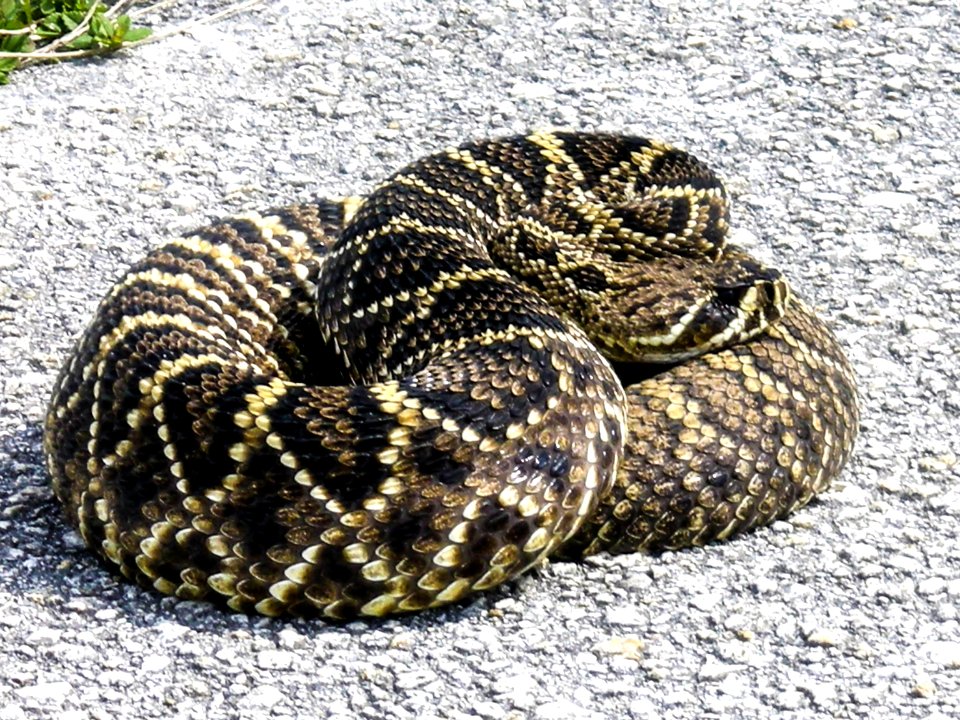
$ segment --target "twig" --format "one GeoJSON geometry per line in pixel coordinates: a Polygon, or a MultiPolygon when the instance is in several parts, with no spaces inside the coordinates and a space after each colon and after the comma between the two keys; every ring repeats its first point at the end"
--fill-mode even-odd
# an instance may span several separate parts
{"type": "Polygon", "coordinates": [[[243,2],[237,3],[215,14],[184,24],[162,33],[156,33],[140,40],[130,43],[124,43],[121,48],[133,47],[168,38],[172,36],[186,33],[195,28],[204,25],[220,20],[248,9],[263,2],[263,0],[247,0],[243,2]]]}
{"type": "Polygon", "coordinates": [[[135,0],[120,0],[113,5],[107,8],[104,13],[104,16],[111,19],[118,16],[123,13],[123,11],[134,4],[135,0]]]}
{"type": "Polygon", "coordinates": [[[180,0],[161,0],[157,2],[140,9],[131,10],[128,14],[132,20],[135,20],[142,16],[166,7],[177,4],[180,0]]]}
{"type": "MultiPolygon", "coordinates": [[[[57,50],[85,32],[99,3],[94,3],[88,11],[82,22],[72,31],[32,52],[0,52],[0,59],[12,58],[20,60],[19,67],[24,67],[41,62],[70,59],[93,57],[110,53],[120,49],[125,49],[188,32],[194,28],[220,20],[248,9],[263,2],[263,0],[248,0],[235,4],[215,14],[182,25],[165,32],[151,35],[135,42],[125,42],[116,47],[93,48],[78,50],[57,50]]],[[[166,5],[171,4],[177,0],[163,0],[139,11],[128,13],[132,18],[166,5]]],[[[114,7],[131,5],[134,0],[121,0],[114,7]]],[[[22,34],[18,31],[3,31],[7,34],[22,34]]]]}
{"type": "Polygon", "coordinates": [[[14,30],[0,29],[0,36],[15,36],[29,34],[38,28],[37,27],[36,22],[30,26],[14,30]]]}
{"type": "MultiPolygon", "coordinates": [[[[81,22],[70,32],[58,38],[43,46],[42,50],[36,51],[34,58],[29,58],[20,63],[20,67],[24,67],[41,61],[46,56],[56,54],[58,48],[68,44],[81,35],[87,30],[90,20],[101,3],[93,2],[81,22]]],[[[0,58],[4,55],[0,53],[0,58]]]]}
{"type": "Polygon", "coordinates": [[[24,60],[18,66],[23,67],[41,62],[62,59],[72,59],[96,56],[109,53],[126,46],[121,44],[120,48],[94,48],[82,50],[66,50],[48,54],[37,51],[33,52],[0,52],[0,59],[9,58],[15,58],[24,60]]]}

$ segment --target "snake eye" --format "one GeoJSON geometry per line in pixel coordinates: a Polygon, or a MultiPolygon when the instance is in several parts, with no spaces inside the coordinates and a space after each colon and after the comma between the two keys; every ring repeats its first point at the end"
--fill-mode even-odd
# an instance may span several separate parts
{"type": "Polygon", "coordinates": [[[735,307],[739,306],[745,293],[754,284],[750,283],[740,283],[736,284],[716,287],[716,299],[718,303],[730,307],[735,307]]]}
{"type": "Polygon", "coordinates": [[[778,295],[775,283],[771,282],[764,282],[759,285],[758,290],[762,300],[766,304],[772,306],[778,303],[778,295]]]}
{"type": "Polygon", "coordinates": [[[778,273],[775,278],[765,278],[759,279],[753,278],[748,281],[733,283],[715,288],[717,303],[730,307],[740,307],[747,292],[752,288],[756,288],[756,303],[759,308],[777,308],[783,301],[780,277],[778,273]]]}

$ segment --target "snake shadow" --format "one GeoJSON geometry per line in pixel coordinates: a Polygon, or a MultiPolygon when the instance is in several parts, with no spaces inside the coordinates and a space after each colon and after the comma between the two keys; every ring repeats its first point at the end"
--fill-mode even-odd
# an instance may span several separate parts
{"type": "Polygon", "coordinates": [[[41,422],[35,422],[11,434],[0,437],[0,597],[12,599],[14,607],[33,607],[55,616],[76,613],[94,613],[102,609],[113,609],[123,618],[136,625],[153,625],[166,620],[184,621],[172,609],[164,607],[162,598],[154,597],[147,591],[123,581],[93,554],[66,520],[62,507],[52,491],[43,456],[41,422]]]}
{"type": "Polygon", "coordinates": [[[107,610],[116,611],[115,619],[142,628],[173,622],[204,633],[221,634],[240,629],[254,629],[269,635],[291,626],[306,636],[330,632],[363,633],[375,628],[417,627],[422,630],[473,619],[491,612],[499,599],[510,596],[516,581],[443,608],[384,619],[363,619],[341,622],[310,618],[269,619],[261,616],[237,614],[213,603],[183,601],[157,594],[125,580],[92,553],[69,524],[51,488],[43,456],[41,423],[35,422],[11,434],[0,437],[0,597],[10,598],[15,606],[40,607],[53,616],[107,610]]]}
{"type": "Polygon", "coordinates": [[[62,511],[52,492],[45,469],[42,451],[42,429],[38,421],[0,438],[0,592],[25,597],[41,602],[57,595],[63,584],[63,564],[74,559],[77,550],[70,547],[67,537],[68,528],[62,517],[62,511]]]}
{"type": "Polygon", "coordinates": [[[66,521],[60,504],[55,497],[46,471],[42,448],[42,425],[38,420],[11,434],[0,437],[0,594],[7,594],[24,602],[50,607],[55,607],[78,597],[97,598],[96,604],[109,602],[115,582],[103,572],[97,561],[66,521]]]}

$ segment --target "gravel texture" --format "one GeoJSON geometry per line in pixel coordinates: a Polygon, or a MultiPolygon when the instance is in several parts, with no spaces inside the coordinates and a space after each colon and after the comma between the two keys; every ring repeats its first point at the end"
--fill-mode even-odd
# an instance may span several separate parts
{"type": "MultiPolygon", "coordinates": [[[[219,23],[111,58],[18,71],[0,100],[0,718],[491,718],[943,718],[960,716],[960,419],[960,249],[960,152],[960,11],[954,2],[707,2],[703,0],[394,2],[276,0],[219,23]],[[654,134],[690,149],[719,168],[733,194],[736,238],[785,271],[834,325],[860,375],[864,418],[853,464],[821,501],[787,521],[724,545],[657,556],[600,557],[580,564],[557,563],[464,606],[397,620],[339,626],[232,616],[204,605],[175,602],[118,582],[97,564],[64,522],[47,484],[40,451],[40,420],[57,367],[108,285],[129,261],[162,238],[225,214],[319,195],[360,192],[411,158],[463,139],[550,125],[654,134]]],[[[181,3],[154,20],[166,26],[222,8],[223,2],[181,3]]]]}

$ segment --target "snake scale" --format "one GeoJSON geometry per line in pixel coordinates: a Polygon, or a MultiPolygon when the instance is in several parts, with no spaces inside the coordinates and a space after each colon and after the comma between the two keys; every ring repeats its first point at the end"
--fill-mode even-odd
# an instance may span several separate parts
{"type": "Polygon", "coordinates": [[[839,473],[853,447],[858,421],[856,390],[849,365],[831,333],[792,293],[784,277],[727,243],[728,211],[725,189],[711,170],[684,151],[644,138],[594,133],[535,132],[530,135],[480,141],[424,157],[399,171],[363,198],[309,203],[226,220],[166,244],[132,266],[109,291],[56,381],[45,424],[45,451],[56,494],[87,544],[125,577],[179,598],[217,600],[234,610],[269,615],[378,616],[439,606],[503,583],[546,558],[697,545],[775,520],[807,502],[839,473]]]}

